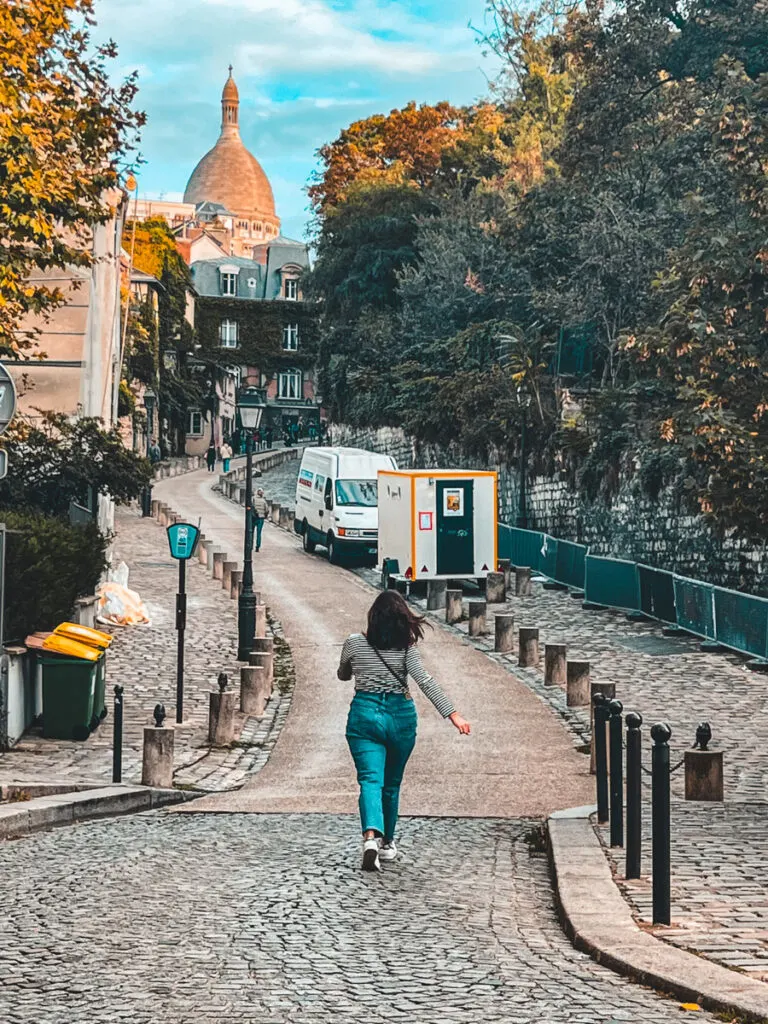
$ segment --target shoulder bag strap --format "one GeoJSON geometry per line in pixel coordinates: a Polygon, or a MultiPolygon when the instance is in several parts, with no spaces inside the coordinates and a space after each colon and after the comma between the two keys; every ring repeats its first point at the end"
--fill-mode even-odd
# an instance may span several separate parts
{"type": "MultiPolygon", "coordinates": [[[[396,671],[389,666],[377,648],[366,639],[366,641],[371,649],[373,650],[383,665],[398,682],[407,695],[409,692],[407,681],[407,671],[405,674],[405,679],[401,678],[396,671]]],[[[407,659],[407,648],[405,654],[407,659]]]]}

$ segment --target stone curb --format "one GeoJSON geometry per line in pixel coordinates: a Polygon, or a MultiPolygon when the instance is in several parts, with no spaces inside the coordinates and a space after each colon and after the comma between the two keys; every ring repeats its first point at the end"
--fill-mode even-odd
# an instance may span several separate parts
{"type": "Polygon", "coordinates": [[[0,839],[16,838],[42,828],[68,824],[88,819],[132,813],[153,809],[190,799],[199,795],[177,790],[153,789],[146,787],[117,784],[75,793],[63,793],[0,806],[0,839]]]}
{"type": "Polygon", "coordinates": [[[768,985],[672,946],[640,929],[613,879],[609,865],[589,817],[596,809],[587,807],[557,812],[548,819],[549,848],[554,884],[563,926],[575,947],[589,953],[596,961],[638,982],[715,1012],[721,1012],[762,1024],[768,1021],[768,985]]]}

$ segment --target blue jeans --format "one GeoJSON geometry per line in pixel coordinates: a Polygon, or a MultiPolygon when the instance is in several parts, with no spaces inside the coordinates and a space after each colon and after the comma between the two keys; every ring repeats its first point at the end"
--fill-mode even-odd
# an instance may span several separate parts
{"type": "Polygon", "coordinates": [[[255,517],[256,542],[256,546],[257,550],[260,548],[261,544],[262,533],[264,524],[264,519],[260,517],[255,517]]]}
{"type": "Polygon", "coordinates": [[[398,813],[400,788],[405,768],[416,741],[417,713],[413,700],[399,693],[375,693],[357,692],[351,703],[347,722],[346,737],[356,767],[358,783],[360,787],[359,808],[363,833],[370,830],[383,836],[386,842],[394,839],[398,813]]]}

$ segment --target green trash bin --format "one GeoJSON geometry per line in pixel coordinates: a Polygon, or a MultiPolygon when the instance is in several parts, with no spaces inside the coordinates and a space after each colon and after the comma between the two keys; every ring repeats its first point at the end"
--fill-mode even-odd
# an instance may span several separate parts
{"type": "Polygon", "coordinates": [[[43,737],[71,740],[86,740],[90,734],[94,708],[99,663],[42,651],[41,659],[43,679],[43,737]]]}

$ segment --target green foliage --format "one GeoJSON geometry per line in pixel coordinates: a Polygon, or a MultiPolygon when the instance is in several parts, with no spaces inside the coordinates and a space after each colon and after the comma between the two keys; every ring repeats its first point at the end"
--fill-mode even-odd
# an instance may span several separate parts
{"type": "Polygon", "coordinates": [[[106,541],[94,523],[74,527],[65,521],[31,510],[10,510],[0,507],[0,520],[7,526],[6,575],[6,589],[10,599],[6,602],[4,632],[7,640],[21,640],[32,632],[52,629],[61,622],[71,619],[76,599],[93,593],[106,566],[106,541]]]}
{"type": "Polygon", "coordinates": [[[258,367],[262,373],[273,373],[280,365],[311,366],[316,362],[318,341],[317,312],[312,303],[292,301],[248,301],[236,298],[202,296],[197,299],[196,318],[199,346],[194,358],[222,367],[234,364],[245,364],[258,367]],[[222,348],[218,330],[223,320],[234,320],[238,326],[238,347],[234,349],[222,348]],[[297,351],[284,351],[283,346],[283,328],[289,324],[298,324],[299,347],[297,351]]]}

